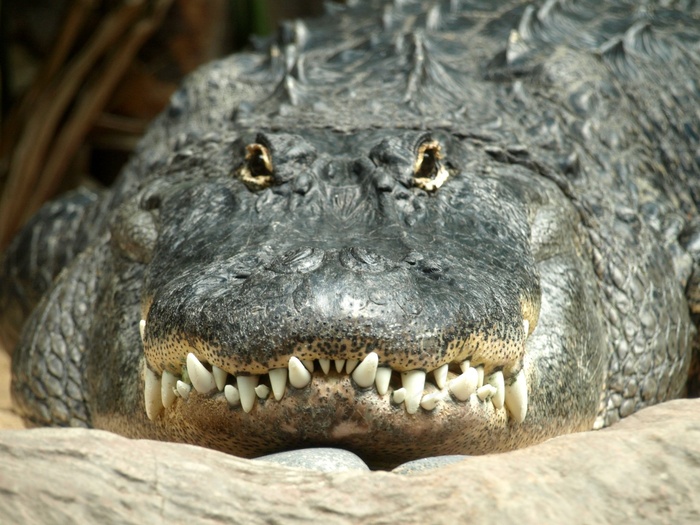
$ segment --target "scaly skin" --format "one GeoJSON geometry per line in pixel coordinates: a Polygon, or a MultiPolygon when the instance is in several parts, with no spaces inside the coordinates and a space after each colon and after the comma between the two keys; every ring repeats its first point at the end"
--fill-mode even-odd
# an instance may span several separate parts
{"type": "Polygon", "coordinates": [[[664,10],[635,11],[635,6],[564,5],[552,1],[539,10],[515,3],[487,13],[476,6],[422,8],[414,4],[351,8],[314,22],[288,24],[279,39],[264,50],[235,55],[196,72],[174,96],[170,108],[156,121],[114,188],[82,202],[60,230],[49,220],[81,199],[70,197],[42,211],[13,244],[5,260],[1,295],[4,337],[11,343],[37,296],[44,296],[27,321],[13,363],[13,392],[24,417],[36,424],[95,426],[128,435],[194,443],[248,457],[301,446],[330,445],[352,449],[373,465],[390,465],[429,455],[503,451],[539,442],[549,437],[608,425],[642,407],[679,396],[687,381],[695,329],[689,312],[696,310],[697,126],[698,89],[691,73],[697,70],[698,15],[664,10]],[[44,253],[54,284],[31,285],[33,274],[17,272],[36,253],[44,253]],[[375,364],[392,370],[387,388],[375,385],[375,364]],[[352,366],[369,357],[361,375],[352,366]],[[224,370],[216,387],[211,371],[224,370]],[[312,375],[296,359],[313,363],[312,375]]]}

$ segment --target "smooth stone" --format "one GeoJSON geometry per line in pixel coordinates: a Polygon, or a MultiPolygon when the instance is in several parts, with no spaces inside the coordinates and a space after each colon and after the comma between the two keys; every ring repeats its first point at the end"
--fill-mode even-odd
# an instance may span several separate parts
{"type": "Polygon", "coordinates": [[[419,459],[404,463],[393,469],[392,472],[398,474],[409,474],[420,473],[439,468],[459,462],[472,456],[464,455],[445,455],[443,456],[437,456],[419,459]]]}
{"type": "Polygon", "coordinates": [[[310,448],[281,452],[259,457],[254,460],[280,464],[285,466],[321,472],[367,471],[370,469],[360,457],[350,451],[334,448],[310,448]]]}

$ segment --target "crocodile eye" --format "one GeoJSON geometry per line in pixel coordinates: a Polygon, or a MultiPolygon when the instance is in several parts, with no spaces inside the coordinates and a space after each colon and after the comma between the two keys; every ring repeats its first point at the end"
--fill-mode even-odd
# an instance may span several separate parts
{"type": "Polygon", "coordinates": [[[424,142],[419,146],[414,166],[414,185],[419,187],[427,191],[435,191],[444,183],[449,174],[447,170],[441,163],[442,155],[440,144],[434,140],[429,140],[424,142]]]}
{"type": "Polygon", "coordinates": [[[269,149],[263,145],[255,143],[246,146],[246,154],[244,163],[238,171],[238,175],[247,187],[252,190],[259,190],[271,186],[274,180],[273,175],[273,166],[269,149]]]}

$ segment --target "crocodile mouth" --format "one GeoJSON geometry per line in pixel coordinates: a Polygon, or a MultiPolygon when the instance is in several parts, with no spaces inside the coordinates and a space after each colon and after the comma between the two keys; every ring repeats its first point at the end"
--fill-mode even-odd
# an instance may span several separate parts
{"type": "MultiPolygon", "coordinates": [[[[255,418],[258,413],[278,409],[289,399],[305,395],[308,390],[346,392],[354,390],[354,398],[361,397],[394,412],[401,408],[407,417],[469,407],[474,411],[487,412],[490,418],[522,423],[526,417],[528,405],[528,386],[523,362],[524,346],[530,330],[529,320],[523,320],[522,354],[516,361],[494,364],[470,355],[458,357],[431,369],[395,369],[379,357],[381,352],[370,351],[361,358],[335,359],[329,358],[301,359],[294,355],[281,358],[287,364],[258,373],[240,372],[213,364],[202,356],[208,352],[196,348],[180,349],[182,357],[156,366],[148,359],[143,373],[145,409],[149,420],[154,421],[188,405],[205,402],[255,418]]],[[[141,337],[148,357],[149,353],[145,336],[146,320],[140,322],[141,337]]]]}

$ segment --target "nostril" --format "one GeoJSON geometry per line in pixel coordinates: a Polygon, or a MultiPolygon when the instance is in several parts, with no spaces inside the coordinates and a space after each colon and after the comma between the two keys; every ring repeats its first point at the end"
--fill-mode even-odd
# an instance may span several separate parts
{"type": "Polygon", "coordinates": [[[345,249],[340,252],[339,257],[341,264],[348,269],[359,271],[379,271],[384,270],[387,266],[387,260],[382,256],[377,253],[362,247],[354,247],[345,249]]]}
{"type": "Polygon", "coordinates": [[[437,275],[442,273],[446,270],[445,266],[442,261],[432,258],[427,258],[422,260],[421,260],[418,266],[423,273],[429,275],[437,275]]]}
{"type": "Polygon", "coordinates": [[[287,252],[273,261],[269,268],[273,272],[286,274],[293,273],[305,273],[313,271],[321,265],[324,257],[324,251],[316,248],[306,247],[302,247],[287,252]]]}

